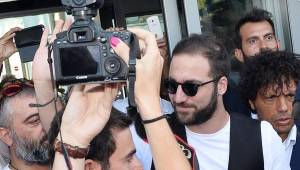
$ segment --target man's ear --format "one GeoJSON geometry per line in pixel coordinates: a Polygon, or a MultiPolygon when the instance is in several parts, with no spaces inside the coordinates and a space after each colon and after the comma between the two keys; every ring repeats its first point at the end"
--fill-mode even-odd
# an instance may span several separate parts
{"type": "Polygon", "coordinates": [[[218,83],[218,87],[217,88],[219,96],[220,95],[224,95],[227,90],[228,83],[228,79],[224,76],[223,76],[219,79],[218,83]]]}
{"type": "Polygon", "coordinates": [[[249,103],[252,110],[256,110],[255,107],[254,103],[252,102],[254,101],[248,100],[249,103]]]}
{"type": "Polygon", "coordinates": [[[102,170],[101,164],[95,161],[90,159],[86,159],[85,162],[85,170],[102,170]]]}
{"type": "Polygon", "coordinates": [[[0,138],[6,145],[11,146],[13,142],[11,135],[11,134],[10,130],[6,128],[0,127],[0,138]]]}
{"type": "Polygon", "coordinates": [[[244,62],[244,56],[242,50],[238,48],[235,48],[234,53],[235,58],[241,62],[244,62]]]}

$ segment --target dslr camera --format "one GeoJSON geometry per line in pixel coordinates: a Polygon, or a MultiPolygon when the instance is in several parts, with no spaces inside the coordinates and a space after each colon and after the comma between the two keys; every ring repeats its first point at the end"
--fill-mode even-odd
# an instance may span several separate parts
{"type": "Polygon", "coordinates": [[[97,10],[103,6],[104,0],[61,0],[62,4],[66,7],[67,14],[72,14],[75,20],[69,30],[58,34],[56,39],[53,44],[53,49],[55,76],[56,83],[59,85],[67,85],[80,83],[97,82],[103,83],[120,82],[125,82],[127,78],[128,68],[125,62],[120,57],[116,55],[110,44],[110,39],[113,37],[117,37],[128,44],[131,42],[133,35],[128,31],[117,31],[113,32],[105,31],[92,20],[97,14],[97,10]]]}

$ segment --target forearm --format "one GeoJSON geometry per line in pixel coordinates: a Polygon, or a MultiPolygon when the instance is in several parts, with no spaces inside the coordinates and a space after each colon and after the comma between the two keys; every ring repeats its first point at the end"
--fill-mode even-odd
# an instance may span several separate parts
{"type": "MultiPolygon", "coordinates": [[[[60,146],[59,148],[60,145],[64,145],[65,149],[68,150],[69,155],[68,156],[69,161],[70,159],[70,164],[72,168],[72,170],[84,170],[85,159],[86,155],[84,156],[78,157],[78,153],[76,160],[74,157],[75,155],[72,156],[69,151],[72,150],[74,154],[74,150],[81,148],[85,148],[87,152],[88,150],[88,149],[90,141],[81,141],[81,143],[78,139],[78,137],[75,137],[70,133],[64,129],[61,129],[62,137],[63,139],[63,144],[59,143],[59,142],[54,144],[55,152],[55,156],[53,166],[53,170],[62,170],[66,169],[68,170],[67,164],[63,154],[63,150],[60,146]]],[[[62,140],[60,140],[60,136],[59,134],[56,138],[57,140],[61,142],[62,140]]]]}
{"type": "MultiPolygon", "coordinates": [[[[53,92],[52,86],[50,81],[34,81],[35,86],[36,98],[38,104],[43,104],[48,102],[53,99],[54,95],[54,90],[53,92]]],[[[50,128],[51,123],[56,113],[54,102],[54,101],[43,107],[38,107],[40,118],[43,126],[46,131],[48,131],[50,128]]],[[[58,111],[60,111],[63,107],[61,100],[56,102],[57,110],[58,111]]]]}
{"type": "MultiPolygon", "coordinates": [[[[166,120],[167,119],[163,119],[152,123],[145,124],[145,128],[147,136],[148,141],[150,145],[153,157],[154,162],[156,169],[161,170],[169,169],[176,170],[187,170],[192,168],[180,148],[166,120]]],[[[156,103],[156,108],[153,104],[151,108],[141,108],[144,116],[142,116],[143,120],[148,120],[148,118],[154,119],[152,118],[158,117],[162,115],[160,107],[156,103]],[[145,116],[150,115],[152,116],[145,116]]]]}
{"type": "MultiPolygon", "coordinates": [[[[52,170],[69,170],[67,166],[66,162],[63,155],[61,153],[57,152],[55,153],[55,157],[52,170]]],[[[84,170],[84,166],[85,160],[84,158],[80,159],[75,159],[71,157],[69,157],[72,167],[72,170],[84,170]]]]}

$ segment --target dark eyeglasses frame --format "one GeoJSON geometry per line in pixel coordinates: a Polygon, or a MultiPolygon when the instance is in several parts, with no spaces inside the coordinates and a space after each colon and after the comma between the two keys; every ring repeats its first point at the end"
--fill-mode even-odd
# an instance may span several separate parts
{"type": "Polygon", "coordinates": [[[202,83],[196,84],[198,83],[189,82],[179,83],[174,80],[165,80],[165,85],[167,89],[169,94],[176,94],[177,90],[180,84],[183,91],[186,95],[191,97],[196,95],[198,91],[199,87],[203,86],[205,85],[219,80],[222,76],[218,76],[218,77],[208,81],[202,83]],[[176,84],[176,88],[170,88],[170,85],[171,83],[176,84]]]}

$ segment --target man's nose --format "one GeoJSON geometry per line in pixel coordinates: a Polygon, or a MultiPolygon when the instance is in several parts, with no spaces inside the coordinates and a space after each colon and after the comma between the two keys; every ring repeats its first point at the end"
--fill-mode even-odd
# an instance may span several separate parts
{"type": "Polygon", "coordinates": [[[288,102],[285,98],[285,96],[279,96],[277,100],[276,106],[277,104],[277,110],[280,112],[287,112],[288,110],[288,102]]]}
{"type": "Polygon", "coordinates": [[[187,97],[187,96],[182,89],[182,87],[180,84],[177,88],[176,93],[173,95],[175,95],[174,98],[174,102],[177,103],[181,103],[185,101],[187,97]]]}
{"type": "Polygon", "coordinates": [[[260,49],[267,49],[268,48],[267,43],[265,40],[260,40],[260,49]]]}

